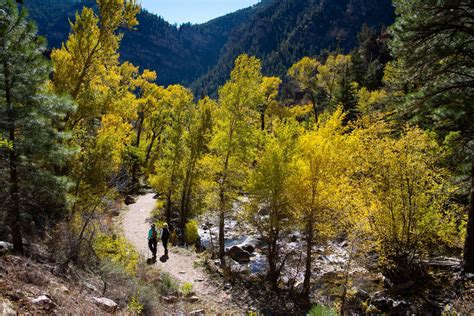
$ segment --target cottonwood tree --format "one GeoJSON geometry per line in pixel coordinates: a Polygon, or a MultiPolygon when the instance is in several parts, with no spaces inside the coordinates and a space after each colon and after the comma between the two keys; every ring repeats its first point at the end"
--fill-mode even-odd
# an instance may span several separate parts
{"type": "Polygon", "coordinates": [[[321,93],[321,89],[318,87],[317,80],[318,67],[322,64],[314,58],[307,57],[303,57],[301,60],[292,65],[288,71],[288,75],[296,81],[299,87],[303,92],[308,94],[313,108],[313,113],[316,123],[318,120],[318,115],[323,111],[321,103],[320,105],[321,93]]]}
{"type": "Polygon", "coordinates": [[[74,183],[72,191],[72,206],[69,216],[70,230],[79,237],[71,245],[66,261],[76,260],[90,223],[96,213],[105,206],[107,198],[111,198],[114,192],[112,179],[122,165],[125,152],[132,142],[133,134],[132,122],[136,120],[138,102],[134,90],[134,79],[139,76],[138,68],[128,63],[119,64],[117,52],[122,35],[118,31],[120,27],[132,27],[137,24],[136,15],[139,9],[134,1],[97,0],[99,12],[97,16],[91,8],[84,8],[81,13],[77,13],[75,22],[71,24],[71,33],[61,48],[53,50],[51,55],[54,70],[53,81],[54,90],[58,93],[70,94],[78,105],[77,112],[65,118],[65,130],[72,132],[70,144],[78,149],[73,163],[63,170],[72,176],[74,183]]]}
{"type": "Polygon", "coordinates": [[[323,92],[322,106],[326,109],[335,110],[338,106],[342,105],[347,114],[354,107],[355,103],[353,95],[353,91],[355,87],[353,82],[352,65],[352,55],[345,55],[339,54],[337,55],[330,55],[325,62],[325,63],[318,66],[317,80],[317,84],[323,92]]]}
{"type": "Polygon", "coordinates": [[[153,175],[150,180],[153,187],[165,196],[165,214],[167,223],[171,222],[173,209],[178,209],[180,197],[180,189],[184,176],[184,166],[186,150],[186,138],[189,132],[189,127],[193,118],[192,113],[194,106],[194,98],[191,92],[185,88],[179,85],[172,85],[167,88],[161,100],[166,105],[169,110],[169,114],[167,123],[164,127],[163,136],[166,140],[161,149],[161,155],[155,163],[155,170],[153,175]]]}
{"type": "Polygon", "coordinates": [[[287,74],[294,79],[298,84],[301,90],[308,94],[313,108],[315,122],[318,122],[318,116],[326,110],[334,111],[338,106],[342,105],[347,112],[355,106],[355,99],[353,95],[355,87],[355,83],[353,83],[352,66],[351,56],[339,54],[329,56],[323,64],[315,59],[309,57],[305,57],[290,67],[287,74]]]}
{"type": "Polygon", "coordinates": [[[261,65],[260,61],[254,57],[250,57],[246,55],[241,55],[236,59],[234,68],[231,73],[230,80],[219,89],[219,107],[216,112],[215,133],[210,144],[210,152],[203,161],[211,172],[212,181],[207,182],[208,202],[212,208],[216,209],[219,219],[219,256],[221,263],[225,265],[224,228],[225,217],[229,213],[232,204],[244,183],[249,166],[254,159],[255,142],[259,139],[255,133],[260,131],[258,127],[258,114],[257,107],[261,99],[261,91],[260,86],[262,82],[261,65]]]}
{"type": "MultiPolygon", "coordinates": [[[[143,73],[134,80],[134,85],[137,87],[135,92],[138,96],[137,103],[137,117],[134,126],[136,133],[133,145],[129,147],[128,151],[131,167],[131,190],[136,191],[139,187],[138,178],[138,174],[142,166],[146,166],[147,160],[149,157],[151,149],[156,139],[156,136],[152,136],[149,140],[149,145],[146,138],[143,142],[144,135],[149,127],[145,124],[151,121],[145,119],[152,115],[157,109],[157,99],[159,99],[162,91],[154,82],[157,77],[155,71],[144,70],[143,73]]],[[[156,129],[151,128],[152,134],[156,129]]]]}
{"type": "Polygon", "coordinates": [[[447,245],[461,245],[458,223],[456,219],[460,207],[452,201],[453,194],[458,188],[449,183],[450,173],[438,165],[443,151],[434,139],[418,128],[405,127],[398,136],[392,136],[392,129],[384,121],[376,121],[364,126],[362,122],[351,134],[351,142],[355,145],[352,157],[354,161],[353,176],[353,183],[359,192],[353,192],[354,200],[360,203],[359,208],[367,213],[369,233],[374,240],[377,248],[380,252],[383,266],[397,278],[409,275],[413,272],[414,262],[438,246],[447,245]]]}
{"type": "Polygon", "coordinates": [[[280,125],[273,133],[266,134],[263,138],[264,146],[257,158],[257,165],[249,180],[249,192],[252,202],[248,206],[246,212],[246,218],[258,231],[267,245],[267,256],[269,268],[267,277],[275,290],[281,273],[289,254],[282,253],[281,248],[283,240],[294,228],[294,219],[290,194],[290,180],[295,171],[293,163],[296,144],[300,130],[296,122],[288,123],[280,125]],[[266,211],[262,214],[261,209],[266,211]]]}
{"type": "Polygon", "coordinates": [[[303,296],[308,297],[310,291],[313,255],[312,249],[316,242],[321,241],[333,235],[337,212],[333,211],[337,205],[340,188],[341,175],[345,168],[345,160],[339,154],[344,147],[344,131],[343,122],[344,116],[340,108],[320,122],[309,131],[300,137],[297,143],[294,172],[289,185],[294,214],[305,238],[306,244],[306,250],[305,269],[303,285],[303,296]]]}
{"type": "Polygon", "coordinates": [[[189,128],[189,132],[186,133],[186,151],[184,167],[185,171],[182,185],[181,186],[180,215],[180,228],[184,233],[186,224],[190,218],[194,206],[197,206],[198,202],[196,200],[193,204],[193,196],[195,193],[197,184],[199,183],[199,177],[202,173],[200,170],[200,161],[204,154],[209,151],[209,144],[212,136],[214,116],[217,108],[216,102],[207,97],[198,102],[197,107],[191,110],[192,119],[189,128]]]}
{"type": "MultiPolygon", "coordinates": [[[[264,77],[262,81],[261,87],[262,93],[262,99],[258,107],[260,113],[261,121],[261,129],[262,131],[266,129],[266,124],[265,119],[268,115],[267,110],[269,109],[271,110],[277,107],[277,100],[279,88],[282,82],[280,78],[276,77],[264,77]]],[[[270,124],[270,129],[272,127],[270,124]]]]}
{"type": "MultiPolygon", "coordinates": [[[[28,20],[25,10],[20,11],[12,1],[1,1],[0,7],[0,136],[3,141],[0,151],[1,160],[0,165],[0,197],[3,201],[0,207],[3,211],[7,211],[7,223],[10,228],[15,252],[23,253],[23,245],[21,224],[24,218],[24,212],[42,209],[42,205],[47,205],[53,208],[64,209],[66,187],[67,181],[55,173],[65,162],[69,152],[63,144],[64,135],[58,132],[59,124],[66,114],[71,113],[74,109],[72,102],[65,98],[59,98],[50,92],[47,85],[51,67],[42,54],[46,48],[44,40],[38,36],[36,26],[28,20]]],[[[49,215],[54,211],[48,209],[49,215]]]]}
{"type": "Polygon", "coordinates": [[[146,99],[148,109],[147,113],[144,117],[143,127],[144,129],[144,141],[141,142],[143,145],[145,153],[143,164],[144,169],[147,176],[153,175],[156,160],[160,157],[163,143],[164,142],[163,135],[164,130],[169,119],[170,111],[169,105],[166,101],[166,91],[164,87],[154,84],[149,86],[150,90],[146,94],[146,99]]]}

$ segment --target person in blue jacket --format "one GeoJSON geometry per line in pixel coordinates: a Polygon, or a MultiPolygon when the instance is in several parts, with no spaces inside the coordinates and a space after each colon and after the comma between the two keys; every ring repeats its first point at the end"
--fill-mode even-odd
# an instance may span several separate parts
{"type": "Polygon", "coordinates": [[[155,224],[151,224],[151,227],[148,233],[148,246],[152,253],[153,257],[153,259],[156,259],[157,249],[158,237],[158,233],[156,229],[155,224]]]}

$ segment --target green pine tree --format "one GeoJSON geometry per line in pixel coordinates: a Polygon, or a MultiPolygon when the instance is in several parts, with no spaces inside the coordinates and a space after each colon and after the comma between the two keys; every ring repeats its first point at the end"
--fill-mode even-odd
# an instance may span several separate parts
{"type": "MultiPolygon", "coordinates": [[[[392,89],[397,90],[394,95],[403,96],[402,101],[398,103],[397,111],[402,118],[411,120],[429,129],[435,129],[442,135],[446,135],[450,132],[460,132],[461,148],[465,148],[463,155],[468,162],[469,152],[472,156],[472,166],[474,166],[474,150],[471,145],[474,140],[474,113],[473,109],[474,97],[474,8],[472,1],[466,0],[453,1],[449,0],[396,0],[395,5],[399,17],[392,28],[393,39],[391,43],[392,51],[397,59],[395,67],[387,67],[386,77],[392,89]]],[[[474,167],[471,176],[471,201],[468,213],[467,235],[464,252],[464,272],[474,273],[474,167]]]]}
{"type": "Polygon", "coordinates": [[[54,171],[59,170],[67,156],[67,149],[60,144],[62,136],[56,128],[67,112],[73,110],[72,102],[48,93],[47,82],[51,68],[44,57],[45,41],[37,35],[36,25],[29,21],[24,10],[19,11],[16,4],[12,1],[0,0],[0,137],[7,141],[9,145],[0,147],[0,178],[3,183],[0,187],[0,199],[5,202],[0,207],[1,211],[7,212],[6,222],[10,228],[15,252],[22,253],[23,249],[21,222],[28,213],[34,209],[38,217],[38,210],[44,210],[45,215],[50,216],[52,211],[60,208],[65,202],[65,187],[67,183],[65,179],[56,175],[54,171]]]}

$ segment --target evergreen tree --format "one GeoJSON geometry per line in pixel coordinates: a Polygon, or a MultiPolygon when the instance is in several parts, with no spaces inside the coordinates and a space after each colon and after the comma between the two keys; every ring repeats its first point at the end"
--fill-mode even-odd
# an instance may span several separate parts
{"type": "Polygon", "coordinates": [[[366,25],[364,25],[358,35],[358,47],[351,52],[353,65],[352,69],[356,81],[362,86],[370,90],[374,90],[379,89],[382,85],[382,81],[384,73],[384,65],[391,60],[390,52],[388,46],[386,32],[384,29],[381,34],[377,34],[375,30],[366,25]]]}
{"type": "Polygon", "coordinates": [[[65,179],[55,175],[54,170],[65,162],[67,151],[61,144],[61,135],[57,130],[58,124],[73,107],[71,102],[49,93],[46,83],[51,69],[42,54],[45,49],[45,41],[37,36],[36,26],[28,20],[24,9],[20,12],[13,1],[0,1],[0,137],[8,142],[0,148],[0,178],[5,179],[0,191],[0,199],[5,202],[0,207],[3,211],[7,211],[7,220],[11,231],[14,249],[18,254],[23,252],[21,225],[24,214],[31,209],[45,209],[52,206],[60,206],[65,204],[65,179]]]}
{"type": "MultiPolygon", "coordinates": [[[[453,131],[460,132],[465,149],[471,143],[471,148],[463,153],[468,158],[468,151],[472,156],[472,166],[474,166],[474,152],[472,145],[474,138],[474,112],[472,107],[474,100],[474,8],[472,1],[466,0],[451,1],[447,0],[434,1],[410,0],[396,0],[395,5],[399,17],[392,28],[393,38],[391,45],[392,51],[397,59],[396,68],[390,67],[387,76],[392,84],[399,88],[394,95],[403,95],[403,100],[398,105],[397,109],[400,116],[420,124],[426,128],[435,129],[443,135],[453,131]]],[[[471,184],[470,203],[463,266],[465,272],[474,273],[474,182],[474,167],[471,176],[471,184]]]]}

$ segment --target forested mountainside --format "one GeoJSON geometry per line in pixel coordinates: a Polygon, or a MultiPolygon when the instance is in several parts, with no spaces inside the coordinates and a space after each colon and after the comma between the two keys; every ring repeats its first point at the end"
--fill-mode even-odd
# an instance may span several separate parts
{"type": "MultiPolygon", "coordinates": [[[[253,10],[249,8],[238,11],[199,25],[184,24],[178,27],[167,22],[159,16],[143,10],[137,16],[139,23],[133,30],[124,30],[124,37],[120,49],[121,60],[126,60],[140,67],[154,70],[158,72],[158,83],[165,85],[176,83],[189,84],[217,63],[221,49],[227,42],[231,31],[249,18],[253,10]]],[[[60,46],[62,42],[66,40],[70,30],[68,19],[74,22],[74,14],[84,6],[95,7],[95,1],[85,0],[74,1],[68,0],[26,0],[25,4],[29,10],[32,18],[37,22],[40,34],[46,37],[51,48],[60,46]]]]}
{"type": "Polygon", "coordinates": [[[290,0],[279,1],[266,1],[256,8],[250,18],[231,34],[229,39],[222,52],[217,65],[209,72],[195,82],[192,89],[199,93],[206,94],[213,93],[219,85],[225,81],[233,65],[232,61],[240,54],[247,53],[256,56],[262,60],[263,74],[282,76],[288,67],[305,56],[317,56],[325,51],[338,50],[346,53],[357,46],[357,35],[365,23],[377,31],[385,26],[392,25],[394,18],[394,12],[390,0],[302,0],[298,1],[290,0]]]}
{"type": "MultiPolygon", "coordinates": [[[[282,75],[289,66],[304,56],[317,56],[324,50],[340,50],[346,53],[357,46],[357,34],[365,23],[377,31],[394,22],[394,12],[390,0],[333,0],[329,1],[325,0],[266,0],[253,7],[238,11],[199,25],[184,24],[178,27],[170,24],[160,17],[143,10],[138,15],[139,24],[132,31],[126,30],[120,50],[121,58],[141,67],[158,71],[158,83],[165,85],[176,83],[192,86],[198,95],[212,93],[225,81],[236,57],[242,53],[248,53],[262,58],[264,74],[282,75]]],[[[75,12],[80,10],[82,6],[93,6],[93,1],[50,0],[46,2],[39,0],[26,0],[25,4],[29,9],[32,17],[39,24],[39,32],[47,37],[50,47],[59,47],[61,42],[65,40],[69,31],[68,18],[73,20],[75,12]]]]}

